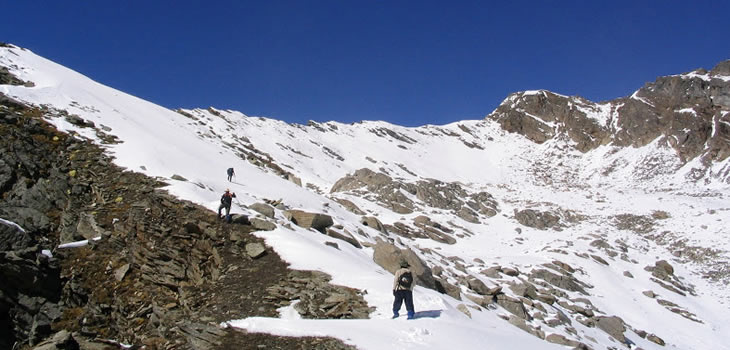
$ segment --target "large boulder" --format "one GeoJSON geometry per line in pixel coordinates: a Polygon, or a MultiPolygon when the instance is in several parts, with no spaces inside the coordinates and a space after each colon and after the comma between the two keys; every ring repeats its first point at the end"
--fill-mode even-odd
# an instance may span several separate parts
{"type": "Polygon", "coordinates": [[[265,216],[270,218],[274,218],[275,212],[274,208],[271,206],[265,203],[255,203],[250,205],[247,207],[265,216]]]}
{"type": "Polygon", "coordinates": [[[521,300],[516,298],[511,297],[504,294],[497,294],[497,304],[501,306],[506,310],[518,317],[522,319],[530,320],[530,316],[521,300]]]}
{"type": "Polygon", "coordinates": [[[400,262],[403,260],[407,261],[414,276],[414,280],[416,284],[427,288],[436,290],[436,284],[430,268],[410,249],[400,249],[394,245],[385,241],[378,239],[374,247],[373,260],[379,265],[391,273],[395,273],[400,267],[400,262]]]}
{"type": "Polygon", "coordinates": [[[370,216],[365,216],[361,218],[360,222],[364,225],[375,229],[383,233],[387,233],[387,231],[385,227],[376,217],[370,216]]]}
{"type": "Polygon", "coordinates": [[[326,234],[326,229],[334,224],[332,217],[325,214],[311,213],[300,210],[288,210],[284,212],[285,217],[298,226],[305,228],[312,228],[326,234]]]}
{"type": "Polygon", "coordinates": [[[270,231],[275,230],[277,226],[273,223],[259,218],[250,218],[249,220],[251,225],[255,230],[262,231],[270,231]]]}
{"type": "Polygon", "coordinates": [[[624,322],[620,317],[614,316],[607,317],[605,316],[598,316],[594,318],[596,326],[617,340],[622,343],[626,343],[626,339],[624,335],[626,328],[624,322]]]}

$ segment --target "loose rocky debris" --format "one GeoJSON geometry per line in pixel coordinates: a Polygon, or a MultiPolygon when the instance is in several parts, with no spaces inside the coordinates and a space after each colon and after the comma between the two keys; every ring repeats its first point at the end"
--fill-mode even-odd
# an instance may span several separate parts
{"type": "MultiPolygon", "coordinates": [[[[29,108],[0,95],[0,196],[0,277],[0,349],[33,346],[56,334],[48,343],[85,349],[119,347],[112,344],[99,345],[99,339],[108,339],[149,349],[219,349],[293,346],[299,348],[321,343],[327,349],[350,349],[339,341],[316,338],[287,338],[250,334],[219,328],[219,322],[253,316],[276,316],[279,303],[268,298],[268,288],[285,283],[291,275],[284,262],[258,238],[248,233],[254,229],[251,225],[221,223],[211,211],[192,203],[179,200],[160,189],[165,183],[116,167],[102,149],[84,140],[57,131],[42,119],[50,111],[29,108]],[[60,241],[101,236],[84,247],[59,249],[60,241]]],[[[307,282],[307,272],[297,272],[302,283],[312,295],[304,304],[310,317],[352,317],[367,317],[367,307],[358,291],[342,292],[342,288],[328,285],[326,276],[311,276],[313,283],[307,282]],[[335,300],[320,296],[344,295],[335,300]]]]}
{"type": "Polygon", "coordinates": [[[367,319],[369,314],[375,310],[364,301],[362,292],[351,288],[329,284],[330,277],[324,273],[307,271],[293,271],[277,285],[267,288],[268,295],[264,298],[282,307],[287,306],[296,301],[295,308],[303,318],[318,319],[322,318],[335,319],[367,319]]]}
{"type": "Polygon", "coordinates": [[[543,212],[530,209],[519,211],[516,208],[514,214],[516,220],[521,224],[528,227],[531,227],[543,230],[550,228],[560,228],[560,219],[559,217],[548,212],[543,212]]]}
{"type": "Polygon", "coordinates": [[[613,217],[614,224],[618,229],[632,231],[638,234],[645,234],[654,231],[655,222],[654,218],[650,216],[646,216],[630,214],[621,214],[613,217]]]}

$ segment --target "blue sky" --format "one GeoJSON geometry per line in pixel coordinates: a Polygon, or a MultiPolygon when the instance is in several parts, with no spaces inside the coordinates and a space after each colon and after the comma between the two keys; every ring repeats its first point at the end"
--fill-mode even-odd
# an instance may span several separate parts
{"type": "Polygon", "coordinates": [[[493,110],[511,92],[542,88],[568,95],[579,95],[598,102],[627,95],[658,76],[681,73],[701,67],[709,68],[730,57],[730,1],[499,1],[323,1],[6,1],[0,26],[0,41],[13,43],[80,72],[97,81],[170,108],[213,107],[238,110],[249,115],[266,116],[291,122],[383,120],[402,125],[442,124],[458,120],[481,118],[493,110]]]}

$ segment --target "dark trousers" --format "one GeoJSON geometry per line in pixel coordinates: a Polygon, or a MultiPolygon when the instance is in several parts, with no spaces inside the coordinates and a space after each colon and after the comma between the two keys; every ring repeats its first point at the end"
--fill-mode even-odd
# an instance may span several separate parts
{"type": "Polygon", "coordinates": [[[231,207],[224,204],[221,204],[218,209],[218,216],[220,219],[221,215],[221,210],[225,208],[226,216],[226,221],[230,221],[230,211],[231,207]]]}
{"type": "Polygon", "coordinates": [[[405,300],[406,309],[409,314],[414,314],[413,296],[412,291],[408,290],[394,290],[394,297],[395,297],[393,305],[393,312],[397,314],[400,309],[403,302],[405,300]]]}
{"type": "Polygon", "coordinates": [[[228,174],[228,181],[230,182],[232,178],[233,174],[228,174]]]}

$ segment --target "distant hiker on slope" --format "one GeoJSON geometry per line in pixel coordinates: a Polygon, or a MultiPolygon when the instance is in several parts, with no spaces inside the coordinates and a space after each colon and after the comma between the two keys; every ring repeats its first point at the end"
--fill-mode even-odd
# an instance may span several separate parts
{"type": "Polygon", "coordinates": [[[230,217],[230,211],[232,203],[232,199],[236,197],[235,193],[230,192],[230,189],[226,189],[224,194],[222,195],[221,199],[221,203],[218,209],[218,218],[221,219],[221,209],[225,208],[226,214],[225,218],[226,222],[230,222],[231,218],[230,217]]]}
{"type": "Polygon", "coordinates": [[[413,290],[413,276],[411,271],[410,271],[408,262],[404,260],[401,260],[400,265],[401,268],[396,271],[395,274],[393,289],[393,294],[395,298],[393,305],[393,318],[397,318],[399,315],[399,311],[403,302],[405,302],[407,313],[407,319],[413,319],[415,314],[414,310],[412,290],[413,290]]]}
{"type": "Polygon", "coordinates": [[[235,174],[234,168],[229,168],[227,169],[228,181],[231,182],[232,178],[235,174]]]}

